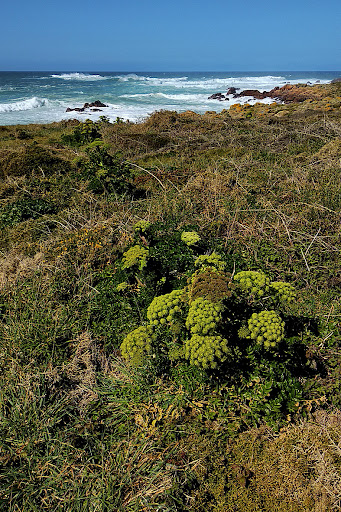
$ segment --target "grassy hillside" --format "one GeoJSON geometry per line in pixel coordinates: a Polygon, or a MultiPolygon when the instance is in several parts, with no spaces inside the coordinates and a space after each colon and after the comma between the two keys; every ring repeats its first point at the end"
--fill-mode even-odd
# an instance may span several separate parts
{"type": "Polygon", "coordinates": [[[141,123],[72,120],[48,125],[0,126],[0,510],[27,512],[44,511],[108,511],[321,512],[341,509],[341,394],[340,390],[341,272],[340,261],[341,215],[341,84],[314,87],[314,96],[299,103],[231,107],[221,113],[157,112],[141,123]]]}

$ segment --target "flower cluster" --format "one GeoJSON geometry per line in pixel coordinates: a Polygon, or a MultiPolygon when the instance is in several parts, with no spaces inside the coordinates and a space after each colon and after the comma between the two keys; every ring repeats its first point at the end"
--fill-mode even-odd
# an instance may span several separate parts
{"type": "Polygon", "coordinates": [[[59,256],[63,256],[68,253],[76,253],[80,254],[86,252],[93,251],[103,248],[103,243],[99,239],[102,235],[99,228],[90,230],[83,228],[78,231],[73,233],[68,237],[64,239],[59,241],[57,249],[59,252],[59,256]]]}
{"type": "Polygon", "coordinates": [[[152,224],[148,221],[142,220],[140,221],[138,221],[134,226],[134,231],[136,232],[145,233],[151,225],[152,224]]]}
{"type": "Polygon", "coordinates": [[[138,265],[139,270],[142,270],[146,266],[149,253],[148,249],[143,248],[139,245],[134,245],[123,254],[122,264],[123,268],[130,268],[136,265],[138,265]]]}
{"type": "Polygon", "coordinates": [[[187,244],[189,246],[195,245],[196,243],[200,241],[201,237],[199,236],[197,232],[193,231],[183,231],[181,235],[181,240],[187,244]]]}
{"type": "Polygon", "coordinates": [[[264,293],[269,291],[270,280],[263,272],[259,271],[242,271],[234,275],[234,280],[239,286],[241,290],[250,294],[254,296],[261,297],[265,294],[264,293]]]}
{"type": "Polygon", "coordinates": [[[216,303],[232,295],[231,294],[232,283],[230,275],[218,270],[214,267],[204,267],[197,270],[188,281],[189,295],[189,303],[198,298],[201,297],[216,303]]]}
{"type": "Polygon", "coordinates": [[[208,255],[201,255],[196,258],[195,262],[195,266],[200,267],[205,266],[214,267],[218,270],[222,271],[226,268],[226,263],[222,260],[219,254],[214,251],[212,254],[208,255]]]}
{"type": "Polygon", "coordinates": [[[281,302],[286,302],[288,303],[294,301],[296,297],[296,292],[294,288],[291,284],[283,282],[272,282],[270,286],[270,287],[275,293],[281,302]]]}
{"type": "Polygon", "coordinates": [[[167,294],[159,296],[154,298],[147,311],[147,317],[150,323],[155,326],[161,325],[165,325],[167,322],[170,323],[174,321],[175,317],[181,313],[182,302],[184,295],[184,289],[179,290],[174,290],[167,294]]]}
{"type": "Polygon", "coordinates": [[[121,345],[121,352],[123,357],[127,360],[132,362],[136,364],[142,363],[145,356],[146,355],[151,353],[153,340],[155,339],[153,332],[153,329],[149,326],[141,326],[131,332],[126,336],[121,345]]]}
{"type": "Polygon", "coordinates": [[[200,297],[191,303],[186,321],[186,328],[193,334],[207,335],[212,333],[216,328],[218,323],[221,319],[222,306],[218,303],[213,303],[206,299],[200,297]]]}
{"type": "Polygon", "coordinates": [[[198,334],[194,334],[185,344],[185,358],[189,360],[191,365],[201,366],[204,370],[209,368],[213,369],[217,368],[219,362],[224,360],[229,351],[228,348],[227,340],[219,336],[202,336],[198,334]]]}
{"type": "Polygon", "coordinates": [[[277,344],[281,342],[284,337],[284,323],[277,313],[273,310],[269,311],[263,311],[259,313],[253,313],[251,317],[248,321],[248,327],[250,332],[249,339],[255,340],[258,344],[263,344],[266,349],[275,348],[277,344]]]}

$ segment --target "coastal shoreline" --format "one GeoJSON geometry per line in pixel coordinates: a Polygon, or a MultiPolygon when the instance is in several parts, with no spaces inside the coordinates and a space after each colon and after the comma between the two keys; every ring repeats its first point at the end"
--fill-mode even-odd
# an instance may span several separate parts
{"type": "Polygon", "coordinates": [[[220,91],[224,94],[231,87],[239,91],[250,90],[269,91],[276,87],[282,87],[287,84],[308,83],[327,83],[340,76],[340,72],[315,73],[311,72],[263,73],[119,73],[85,73],[78,72],[70,73],[21,73],[0,73],[0,125],[6,125],[44,123],[54,122],[77,117],[80,121],[88,116],[95,121],[103,114],[113,121],[119,118],[133,122],[142,121],[155,111],[168,110],[179,112],[190,110],[201,114],[212,108],[218,112],[235,103],[271,103],[271,98],[258,99],[250,97],[231,98],[223,103],[218,100],[207,100],[211,95],[220,91]],[[90,111],[84,112],[66,112],[67,108],[82,109],[84,103],[91,103],[97,100],[109,106],[102,112],[90,111]]]}

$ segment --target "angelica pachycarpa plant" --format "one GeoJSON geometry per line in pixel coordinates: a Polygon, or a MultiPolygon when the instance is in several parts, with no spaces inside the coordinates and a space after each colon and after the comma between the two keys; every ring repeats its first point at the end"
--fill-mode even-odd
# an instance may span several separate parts
{"type": "Polygon", "coordinates": [[[281,343],[285,338],[285,323],[280,311],[276,310],[279,302],[290,302],[296,292],[291,284],[280,282],[273,282],[261,271],[240,271],[232,277],[230,273],[226,272],[224,262],[216,252],[209,255],[202,255],[196,258],[194,267],[198,268],[189,276],[185,287],[154,298],[147,309],[147,324],[138,330],[128,334],[122,344],[122,355],[128,360],[136,360],[136,354],[156,357],[157,353],[167,353],[172,364],[178,359],[187,360],[189,364],[198,366],[205,370],[214,370],[223,367],[225,363],[233,363],[233,354],[247,349],[247,346],[254,346],[256,351],[265,355],[280,350],[281,343]],[[138,335],[141,339],[142,333],[145,340],[154,339],[153,343],[145,341],[144,349],[138,351],[136,347],[142,347],[141,341],[132,343],[138,335]]]}

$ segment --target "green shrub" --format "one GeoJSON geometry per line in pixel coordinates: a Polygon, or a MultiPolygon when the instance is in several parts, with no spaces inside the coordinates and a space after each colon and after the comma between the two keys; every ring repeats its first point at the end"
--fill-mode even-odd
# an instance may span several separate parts
{"type": "Polygon", "coordinates": [[[7,151],[3,158],[1,158],[0,167],[3,176],[16,176],[31,175],[36,172],[40,175],[45,175],[49,176],[55,173],[64,174],[71,170],[71,164],[58,156],[57,152],[45,148],[33,142],[29,145],[24,147],[23,150],[17,151],[7,151]]]}
{"type": "Polygon", "coordinates": [[[52,214],[57,212],[57,206],[48,201],[40,198],[36,199],[29,197],[25,197],[23,198],[8,204],[0,210],[0,225],[10,227],[29,219],[35,219],[47,214],[52,214]]]}
{"type": "Polygon", "coordinates": [[[86,148],[88,158],[81,161],[81,165],[82,177],[88,180],[88,189],[97,194],[104,194],[109,195],[122,194],[132,192],[132,186],[129,181],[130,175],[130,167],[118,154],[112,155],[108,153],[107,148],[101,141],[95,141],[86,148]]]}
{"type": "Polygon", "coordinates": [[[94,141],[102,138],[101,134],[98,130],[97,124],[92,121],[88,119],[85,122],[81,123],[75,127],[72,133],[62,134],[61,139],[63,143],[73,147],[77,147],[94,142],[94,141]]]}
{"type": "Polygon", "coordinates": [[[256,424],[265,419],[274,426],[279,425],[286,413],[296,411],[303,391],[299,378],[307,374],[304,350],[298,336],[303,326],[294,316],[289,319],[278,306],[294,294],[294,287],[287,283],[273,282],[261,271],[246,271],[235,274],[233,281],[230,274],[222,270],[224,260],[215,253],[192,259],[191,272],[185,287],[154,297],[147,309],[147,323],[127,334],[121,344],[122,356],[133,365],[154,365],[156,371],[163,374],[176,375],[175,367],[184,365],[195,366],[205,373],[212,383],[220,382],[231,394],[238,393],[241,408],[246,407],[249,420],[256,424]],[[286,336],[289,331],[295,342],[291,343],[286,336]],[[216,266],[205,266],[206,262],[215,262],[216,266]],[[138,338],[142,350],[138,351],[138,338]]]}

